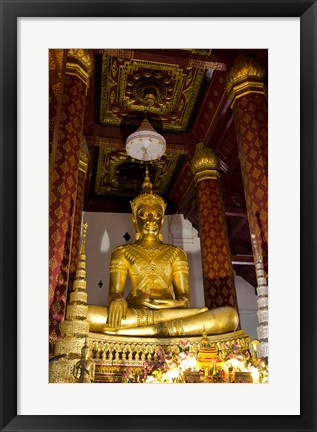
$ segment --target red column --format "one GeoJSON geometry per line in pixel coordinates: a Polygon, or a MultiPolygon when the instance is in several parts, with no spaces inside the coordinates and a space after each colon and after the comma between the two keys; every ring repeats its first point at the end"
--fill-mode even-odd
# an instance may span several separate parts
{"type": "Polygon", "coordinates": [[[54,165],[58,138],[60,119],[62,98],[64,86],[65,73],[67,54],[67,50],[59,49],[50,49],[49,52],[49,147],[50,169],[50,174],[54,165]]]}
{"type": "Polygon", "coordinates": [[[64,89],[62,98],[59,131],[54,165],[51,169],[50,180],[49,239],[49,328],[50,352],[53,353],[55,342],[60,336],[60,325],[64,318],[66,305],[70,261],[77,193],[80,155],[86,91],[89,80],[89,75],[87,71],[91,72],[92,59],[90,54],[83,50],[70,50],[67,59],[64,89]]]}
{"type": "Polygon", "coordinates": [[[212,308],[224,306],[233,306],[238,312],[237,300],[235,288],[230,249],[220,182],[219,166],[218,159],[211,149],[206,146],[201,142],[196,145],[195,153],[193,157],[191,167],[194,174],[198,193],[199,219],[204,283],[205,303],[208,308],[212,308]]]}
{"type": "Polygon", "coordinates": [[[265,74],[264,68],[253,60],[240,56],[228,74],[227,88],[232,104],[242,174],[250,232],[255,235],[255,240],[258,245],[264,267],[267,275],[268,227],[268,108],[266,92],[266,88],[264,84],[265,74]]]}

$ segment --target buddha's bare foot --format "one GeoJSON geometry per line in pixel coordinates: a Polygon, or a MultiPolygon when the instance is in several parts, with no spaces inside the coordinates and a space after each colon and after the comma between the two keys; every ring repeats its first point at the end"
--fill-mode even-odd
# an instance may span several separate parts
{"type": "Polygon", "coordinates": [[[156,330],[154,326],[142,326],[144,327],[128,328],[124,328],[115,330],[113,329],[106,330],[103,332],[110,335],[131,336],[152,336],[156,335],[156,330]]]}
{"type": "Polygon", "coordinates": [[[204,307],[202,308],[198,308],[178,309],[165,309],[158,311],[160,320],[163,321],[167,321],[180,318],[185,318],[197,315],[208,311],[208,307],[204,307]]]}

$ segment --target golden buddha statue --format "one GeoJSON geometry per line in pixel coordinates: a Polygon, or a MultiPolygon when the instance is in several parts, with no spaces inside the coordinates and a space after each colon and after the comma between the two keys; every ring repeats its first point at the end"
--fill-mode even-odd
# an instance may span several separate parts
{"type": "Polygon", "coordinates": [[[109,307],[92,305],[88,305],[88,319],[90,326],[90,331],[114,335],[159,337],[192,336],[201,335],[204,330],[209,334],[220,334],[235,331],[238,325],[239,319],[236,310],[231,307],[222,307],[211,310],[205,308],[190,308],[189,270],[186,253],[179,247],[163,243],[161,231],[164,220],[166,204],[162,198],[152,192],[152,186],[147,167],[141,194],[131,201],[132,213],[132,220],[136,230],[136,243],[119,246],[113,250],[110,263],[109,307]],[[126,300],[123,296],[127,274],[131,281],[131,290],[126,300]]]}

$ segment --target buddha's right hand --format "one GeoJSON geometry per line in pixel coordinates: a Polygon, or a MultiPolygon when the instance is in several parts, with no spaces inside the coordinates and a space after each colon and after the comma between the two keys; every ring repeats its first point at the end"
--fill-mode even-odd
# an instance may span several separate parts
{"type": "Polygon", "coordinates": [[[121,320],[126,318],[128,307],[126,300],[123,298],[112,300],[109,306],[108,313],[108,320],[107,324],[111,327],[116,328],[116,329],[121,327],[121,320]]]}

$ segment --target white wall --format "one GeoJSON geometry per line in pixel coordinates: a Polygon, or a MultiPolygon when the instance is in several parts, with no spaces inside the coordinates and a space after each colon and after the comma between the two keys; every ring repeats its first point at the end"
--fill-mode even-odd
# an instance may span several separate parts
{"type": "Polygon", "coordinates": [[[203,277],[200,242],[197,230],[192,225],[189,220],[186,220],[182,214],[174,214],[176,215],[166,216],[165,223],[165,229],[167,229],[163,235],[167,242],[183,249],[187,253],[189,268],[189,278],[191,298],[190,303],[191,307],[204,307],[205,305],[203,285],[203,277]]]}
{"type": "Polygon", "coordinates": [[[131,215],[127,214],[110,213],[90,212],[84,212],[83,220],[88,223],[86,242],[86,261],[88,304],[107,305],[109,288],[109,268],[111,252],[116,246],[127,243],[123,237],[127,231],[131,237],[130,242],[134,241],[134,228],[131,219],[131,215]],[[102,281],[103,285],[100,289],[98,285],[99,281],[102,281]]]}
{"type": "MultiPolygon", "coordinates": [[[[84,212],[83,220],[88,223],[86,242],[87,284],[88,304],[108,305],[109,281],[109,268],[111,252],[118,245],[135,242],[135,231],[131,219],[131,214],[91,212],[84,212]],[[131,239],[127,243],[123,236],[126,232],[130,235],[131,239]],[[103,283],[103,287],[98,286],[99,280],[103,283]]],[[[166,215],[162,233],[164,242],[183,248],[187,252],[189,266],[191,294],[191,307],[203,307],[205,304],[204,300],[202,267],[200,247],[200,240],[197,232],[188,220],[184,219],[183,215],[166,215]]],[[[250,335],[251,339],[256,338],[256,327],[258,326],[256,297],[254,288],[239,276],[235,275],[235,283],[241,323],[241,327],[250,335]]],[[[125,296],[129,290],[129,282],[127,281],[125,296]]]]}
{"type": "Polygon", "coordinates": [[[236,287],[237,299],[239,309],[241,328],[249,335],[251,339],[257,339],[257,334],[256,329],[259,325],[257,315],[257,298],[255,288],[242,278],[234,273],[235,287],[236,287]]]}

